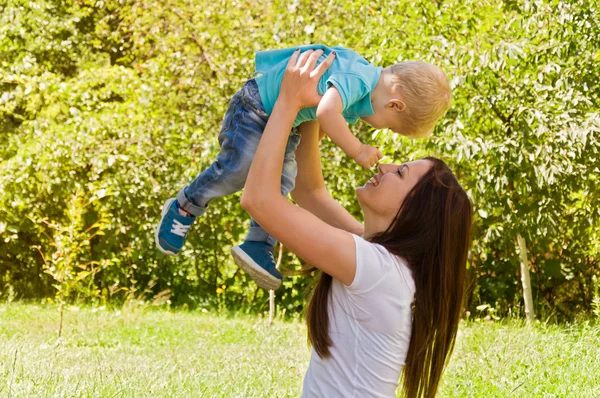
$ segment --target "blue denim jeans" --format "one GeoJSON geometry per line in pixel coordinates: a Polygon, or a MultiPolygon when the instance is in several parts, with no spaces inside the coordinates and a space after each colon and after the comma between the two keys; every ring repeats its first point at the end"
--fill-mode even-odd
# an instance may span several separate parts
{"type": "MultiPolygon", "coordinates": [[[[191,184],[180,191],[177,195],[179,206],[195,216],[200,216],[206,211],[208,204],[213,200],[237,192],[243,188],[254,156],[269,116],[266,114],[260,98],[257,85],[254,79],[250,79],[244,85],[240,91],[235,94],[229,104],[218,139],[221,149],[216,159],[208,168],[201,172],[191,184]]],[[[295,151],[300,141],[299,132],[295,127],[289,136],[285,152],[281,183],[281,189],[282,195],[287,196],[294,187],[297,170],[295,151]]],[[[273,245],[277,242],[252,219],[251,226],[246,240],[267,242],[273,245]]]]}

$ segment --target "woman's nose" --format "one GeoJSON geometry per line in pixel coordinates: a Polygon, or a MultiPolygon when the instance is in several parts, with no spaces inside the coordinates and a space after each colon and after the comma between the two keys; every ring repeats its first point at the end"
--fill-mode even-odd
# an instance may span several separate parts
{"type": "Polygon", "coordinates": [[[387,164],[380,164],[378,165],[378,169],[380,173],[381,174],[385,174],[385,173],[390,171],[390,167],[393,165],[387,164]]]}

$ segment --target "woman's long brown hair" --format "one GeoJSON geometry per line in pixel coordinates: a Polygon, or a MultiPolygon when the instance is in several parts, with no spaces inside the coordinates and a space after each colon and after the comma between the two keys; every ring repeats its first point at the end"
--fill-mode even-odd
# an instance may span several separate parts
{"type": "MultiPolygon", "coordinates": [[[[464,296],[467,253],[469,248],[472,213],[471,204],[466,194],[447,165],[439,159],[427,157],[433,165],[408,194],[391,225],[384,231],[369,238],[370,242],[380,244],[393,254],[405,258],[412,272],[416,288],[413,307],[412,332],[407,356],[403,370],[403,395],[408,398],[430,398],[435,396],[443,372],[454,347],[464,296]]],[[[332,344],[329,334],[328,299],[332,277],[322,273],[313,293],[306,314],[309,341],[319,356],[325,358],[330,356],[329,348],[332,344]]]]}

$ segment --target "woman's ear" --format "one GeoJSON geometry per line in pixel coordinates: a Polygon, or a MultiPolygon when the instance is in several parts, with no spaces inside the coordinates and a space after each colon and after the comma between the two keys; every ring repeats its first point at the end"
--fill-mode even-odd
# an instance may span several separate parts
{"type": "Polygon", "coordinates": [[[406,105],[402,100],[398,99],[390,99],[386,105],[386,109],[387,108],[391,109],[397,112],[402,112],[406,109],[406,105]]]}

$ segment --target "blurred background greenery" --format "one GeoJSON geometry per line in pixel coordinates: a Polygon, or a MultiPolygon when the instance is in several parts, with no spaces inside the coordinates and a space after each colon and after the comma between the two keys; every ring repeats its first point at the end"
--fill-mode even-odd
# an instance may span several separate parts
{"type": "MultiPolygon", "coordinates": [[[[228,100],[253,73],[255,51],[313,43],[348,46],[381,67],[410,58],[436,63],[448,73],[453,89],[453,106],[429,140],[413,141],[359,124],[352,128],[363,141],[380,147],[389,161],[404,161],[428,155],[439,156],[453,167],[475,206],[474,242],[468,263],[472,284],[466,304],[471,313],[498,317],[523,314],[516,235],[526,238],[535,309],[546,318],[571,319],[600,311],[597,284],[594,296],[594,275],[600,274],[600,141],[600,8],[595,1],[437,0],[397,1],[127,0],[0,0],[0,299],[49,300],[118,304],[131,299],[256,313],[268,307],[268,295],[236,268],[228,249],[243,239],[250,218],[239,206],[239,194],[213,202],[208,213],[194,226],[182,255],[167,258],[155,249],[153,232],[162,204],[212,162],[218,151],[217,136],[228,100]]],[[[369,176],[326,139],[321,145],[326,183],[332,195],[357,217],[361,217],[353,192],[369,176]]],[[[277,305],[291,315],[302,311],[311,277],[289,277],[277,293],[277,305]]],[[[284,253],[283,266],[296,269],[301,265],[295,255],[284,253]]]]}

